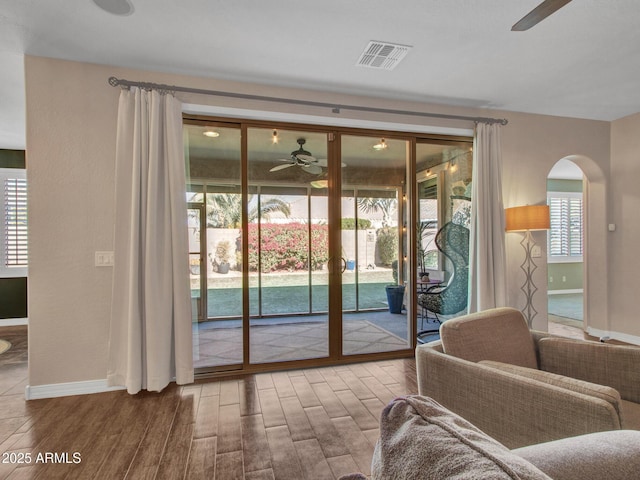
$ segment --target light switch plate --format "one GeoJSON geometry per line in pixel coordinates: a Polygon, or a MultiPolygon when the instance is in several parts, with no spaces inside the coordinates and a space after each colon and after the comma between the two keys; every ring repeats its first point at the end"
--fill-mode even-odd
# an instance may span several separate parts
{"type": "Polygon", "coordinates": [[[95,267],[106,267],[114,265],[114,251],[95,251],[95,267]]]}
{"type": "Polygon", "coordinates": [[[541,247],[537,245],[535,245],[532,247],[531,254],[533,258],[537,258],[541,257],[541,247]]]}

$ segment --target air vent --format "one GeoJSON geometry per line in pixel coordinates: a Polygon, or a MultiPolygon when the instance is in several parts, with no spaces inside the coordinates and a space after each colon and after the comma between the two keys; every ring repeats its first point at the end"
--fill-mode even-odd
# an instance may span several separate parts
{"type": "Polygon", "coordinates": [[[394,44],[376,41],[370,41],[358,60],[356,66],[388,70],[393,70],[397,65],[406,55],[412,47],[411,46],[394,44]]]}

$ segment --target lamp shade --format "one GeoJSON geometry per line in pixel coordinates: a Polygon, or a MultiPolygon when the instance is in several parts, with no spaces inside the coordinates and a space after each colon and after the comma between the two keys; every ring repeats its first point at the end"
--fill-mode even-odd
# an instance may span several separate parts
{"type": "Polygon", "coordinates": [[[505,209],[506,231],[546,230],[550,228],[550,221],[549,206],[545,205],[529,205],[525,206],[514,207],[505,209]]]}

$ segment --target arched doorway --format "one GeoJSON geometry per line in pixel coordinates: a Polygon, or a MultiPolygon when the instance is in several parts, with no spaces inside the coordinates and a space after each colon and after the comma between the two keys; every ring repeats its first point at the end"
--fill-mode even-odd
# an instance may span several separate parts
{"type": "Polygon", "coordinates": [[[584,328],[584,243],[584,196],[583,192],[585,179],[582,169],[565,157],[556,163],[547,176],[547,202],[550,208],[550,228],[548,232],[547,257],[547,280],[549,328],[562,333],[578,335],[584,328]]]}
{"type": "MultiPolygon", "coordinates": [[[[585,333],[609,330],[608,307],[608,269],[606,255],[608,241],[607,234],[607,206],[606,179],[603,171],[593,159],[582,155],[571,155],[559,160],[549,172],[548,178],[567,176],[567,171],[573,171],[574,177],[582,175],[582,293],[583,297],[582,328],[585,333]]],[[[560,284],[565,283],[560,273],[560,284]]],[[[559,278],[555,276],[554,283],[559,278]]]]}

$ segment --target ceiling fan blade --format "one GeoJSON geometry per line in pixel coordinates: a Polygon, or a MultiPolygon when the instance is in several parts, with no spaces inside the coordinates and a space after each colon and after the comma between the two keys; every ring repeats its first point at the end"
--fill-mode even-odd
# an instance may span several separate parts
{"type": "Polygon", "coordinates": [[[300,154],[296,155],[296,157],[297,159],[302,161],[303,162],[308,164],[317,162],[316,158],[309,155],[300,154]]]}
{"type": "Polygon", "coordinates": [[[294,163],[288,163],[286,164],[278,165],[274,167],[269,170],[270,172],[274,172],[285,169],[291,167],[295,165],[294,163]]]}
{"type": "Polygon", "coordinates": [[[529,29],[570,2],[572,0],[545,0],[515,24],[512,26],[511,31],[524,31],[529,29]]]}
{"type": "Polygon", "coordinates": [[[322,169],[320,166],[316,165],[301,165],[301,169],[302,168],[307,172],[311,174],[318,174],[322,173],[322,169]]]}

